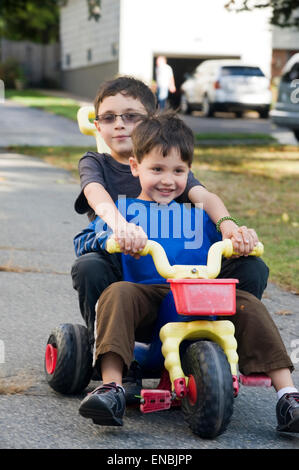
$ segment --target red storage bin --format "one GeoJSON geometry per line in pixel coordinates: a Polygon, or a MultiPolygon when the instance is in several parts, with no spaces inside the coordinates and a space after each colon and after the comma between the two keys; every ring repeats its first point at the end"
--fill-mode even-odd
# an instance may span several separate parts
{"type": "Polygon", "coordinates": [[[178,314],[187,315],[231,315],[235,314],[236,308],[236,284],[239,281],[235,279],[167,279],[170,284],[178,314]]]}

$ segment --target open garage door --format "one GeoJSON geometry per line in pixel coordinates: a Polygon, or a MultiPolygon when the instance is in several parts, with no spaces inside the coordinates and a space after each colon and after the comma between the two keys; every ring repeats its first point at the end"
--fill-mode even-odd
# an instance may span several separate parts
{"type": "Polygon", "coordinates": [[[156,67],[156,58],[160,55],[164,55],[167,59],[167,63],[172,67],[174,75],[177,92],[169,96],[169,102],[170,106],[174,108],[178,108],[180,101],[180,88],[182,84],[186,79],[186,74],[192,74],[198,65],[205,60],[212,59],[240,59],[240,56],[231,55],[231,56],[226,55],[212,56],[179,56],[169,55],[161,53],[154,55],[153,60],[153,68],[154,74],[153,78],[156,79],[155,69],[156,67]]]}

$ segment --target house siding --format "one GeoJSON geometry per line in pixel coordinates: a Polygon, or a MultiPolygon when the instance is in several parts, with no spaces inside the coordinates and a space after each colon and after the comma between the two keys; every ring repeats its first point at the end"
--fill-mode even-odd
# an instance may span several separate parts
{"type": "Polygon", "coordinates": [[[100,84],[116,75],[118,71],[118,61],[113,61],[111,62],[98,64],[87,67],[82,67],[70,70],[64,70],[62,73],[62,87],[72,93],[89,98],[93,99],[98,91],[100,84]]]}
{"type": "Polygon", "coordinates": [[[78,69],[84,67],[91,67],[97,64],[107,64],[118,60],[119,26],[119,0],[103,0],[101,5],[102,15],[98,22],[93,19],[88,20],[89,13],[86,0],[69,0],[66,6],[61,8],[60,32],[61,42],[62,71],[66,71],[78,69]]]}

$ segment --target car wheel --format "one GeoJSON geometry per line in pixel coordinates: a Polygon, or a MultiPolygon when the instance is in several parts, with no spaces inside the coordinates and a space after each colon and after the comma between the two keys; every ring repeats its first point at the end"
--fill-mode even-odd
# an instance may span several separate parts
{"type": "Polygon", "coordinates": [[[243,112],[241,111],[237,111],[236,110],[235,115],[237,118],[242,118],[243,116],[243,112]]]}
{"type": "Polygon", "coordinates": [[[212,341],[201,340],[189,345],[182,357],[182,365],[185,375],[189,376],[188,393],[182,400],[182,411],[185,419],[193,432],[203,438],[213,438],[224,432],[230,421],[233,411],[233,403],[234,399],[232,373],[226,355],[220,346],[212,341]]]}
{"type": "Polygon", "coordinates": [[[269,108],[265,108],[267,109],[264,109],[261,111],[259,113],[260,118],[265,119],[267,119],[269,116],[269,108]]]}
{"type": "Polygon", "coordinates": [[[214,113],[213,105],[211,104],[207,95],[206,94],[203,98],[202,106],[203,116],[206,117],[213,117],[214,113]]]}
{"type": "Polygon", "coordinates": [[[63,394],[75,394],[83,392],[91,380],[92,370],[92,355],[89,341],[87,328],[85,326],[76,324],[61,324],[60,326],[52,330],[47,342],[45,354],[45,363],[44,363],[46,379],[50,387],[56,391],[63,394]]]}
{"type": "Polygon", "coordinates": [[[180,110],[183,114],[187,114],[186,115],[191,113],[191,109],[189,103],[185,94],[182,94],[180,100],[180,110]]]}
{"type": "Polygon", "coordinates": [[[293,130],[293,132],[298,142],[299,142],[299,130],[297,129],[295,130],[293,130]]]}

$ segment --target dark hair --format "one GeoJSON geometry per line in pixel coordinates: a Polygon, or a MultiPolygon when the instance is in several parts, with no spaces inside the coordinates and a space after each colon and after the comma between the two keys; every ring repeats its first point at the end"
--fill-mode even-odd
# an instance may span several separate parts
{"type": "Polygon", "coordinates": [[[194,136],[192,130],[172,111],[165,111],[159,114],[143,118],[139,125],[134,130],[131,136],[133,145],[133,151],[136,158],[139,163],[142,161],[143,157],[156,147],[160,147],[162,155],[165,157],[173,147],[174,148],[178,149],[181,155],[182,160],[186,162],[191,166],[194,148],[194,136]]]}
{"type": "Polygon", "coordinates": [[[143,105],[148,113],[149,114],[153,114],[156,109],[156,97],[148,86],[140,80],[130,76],[121,76],[114,79],[104,82],[101,86],[98,92],[94,101],[95,112],[97,116],[99,106],[102,101],[107,97],[114,96],[119,93],[139,100],[143,105]]]}

